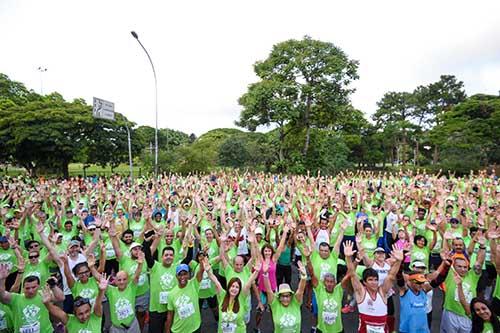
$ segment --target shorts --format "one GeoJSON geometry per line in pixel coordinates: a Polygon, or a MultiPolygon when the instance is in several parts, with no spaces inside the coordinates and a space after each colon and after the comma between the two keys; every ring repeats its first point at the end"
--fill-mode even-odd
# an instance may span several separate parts
{"type": "Polygon", "coordinates": [[[125,327],[119,327],[112,325],[110,328],[110,333],[140,333],[140,327],[136,317],[134,319],[130,325],[131,326],[125,327]]]}
{"type": "Polygon", "coordinates": [[[318,308],[316,296],[314,291],[312,291],[312,309],[311,309],[313,316],[317,317],[318,313],[318,308]]]}
{"type": "Polygon", "coordinates": [[[267,305],[267,294],[265,292],[261,291],[260,294],[260,300],[261,302],[264,306],[267,305]]]}
{"type": "Polygon", "coordinates": [[[138,296],[136,296],[136,303],[135,308],[137,312],[144,312],[148,311],[149,307],[150,298],[150,294],[149,289],[147,292],[142,295],[138,296]]]}
{"type": "Polygon", "coordinates": [[[472,328],[472,322],[468,317],[464,317],[456,314],[447,310],[443,310],[440,329],[440,333],[470,333],[472,328]]]}

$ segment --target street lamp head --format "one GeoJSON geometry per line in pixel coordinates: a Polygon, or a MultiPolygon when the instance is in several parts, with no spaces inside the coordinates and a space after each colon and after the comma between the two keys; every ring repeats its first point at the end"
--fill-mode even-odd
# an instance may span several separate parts
{"type": "Polygon", "coordinates": [[[135,31],[131,31],[132,36],[136,39],[138,39],[138,36],[136,32],[135,31]]]}

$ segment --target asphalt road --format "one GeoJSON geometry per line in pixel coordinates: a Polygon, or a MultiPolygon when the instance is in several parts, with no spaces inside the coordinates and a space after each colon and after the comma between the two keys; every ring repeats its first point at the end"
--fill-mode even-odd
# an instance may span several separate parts
{"type": "MultiPolygon", "coordinates": [[[[433,299],[433,312],[432,328],[431,332],[439,332],[440,319],[442,313],[443,293],[439,290],[435,288],[433,299]]],[[[201,332],[206,333],[217,332],[217,325],[210,310],[206,309],[202,309],[202,327],[201,332]]],[[[343,314],[342,317],[345,333],[356,333],[358,326],[358,316],[357,312],[347,314],[343,314]]],[[[302,305],[302,333],[308,333],[311,329],[312,313],[302,305]]],[[[271,316],[269,312],[265,312],[261,326],[261,332],[265,333],[274,332],[271,316]]],[[[399,298],[393,295],[395,304],[396,331],[398,326],[399,308],[399,298]]],[[[255,325],[255,311],[252,309],[252,319],[247,328],[247,332],[253,332],[255,325]]],[[[293,281],[292,285],[294,290],[296,287],[296,281],[293,281]]],[[[255,305],[255,298],[253,302],[255,305]]]]}

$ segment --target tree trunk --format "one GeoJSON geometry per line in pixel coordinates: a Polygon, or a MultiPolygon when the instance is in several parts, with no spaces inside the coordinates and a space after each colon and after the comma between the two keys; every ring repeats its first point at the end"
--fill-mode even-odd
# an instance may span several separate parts
{"type": "Polygon", "coordinates": [[[435,144],[433,158],[433,164],[437,164],[438,162],[439,152],[437,144],[435,144]]]}
{"type": "Polygon", "coordinates": [[[418,166],[418,162],[419,148],[419,142],[417,139],[416,142],[415,154],[414,161],[414,165],[418,166]]]}
{"type": "Polygon", "coordinates": [[[62,164],[61,169],[63,176],[64,179],[68,179],[69,177],[69,162],[67,160],[63,160],[62,164]]]}

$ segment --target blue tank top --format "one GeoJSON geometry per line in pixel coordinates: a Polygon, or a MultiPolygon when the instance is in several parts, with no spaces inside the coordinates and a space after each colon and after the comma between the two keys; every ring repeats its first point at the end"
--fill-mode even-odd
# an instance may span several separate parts
{"type": "Polygon", "coordinates": [[[429,333],[426,310],[427,298],[426,294],[422,289],[416,296],[412,290],[407,290],[405,294],[400,297],[400,327],[399,332],[404,333],[429,333]]]}

